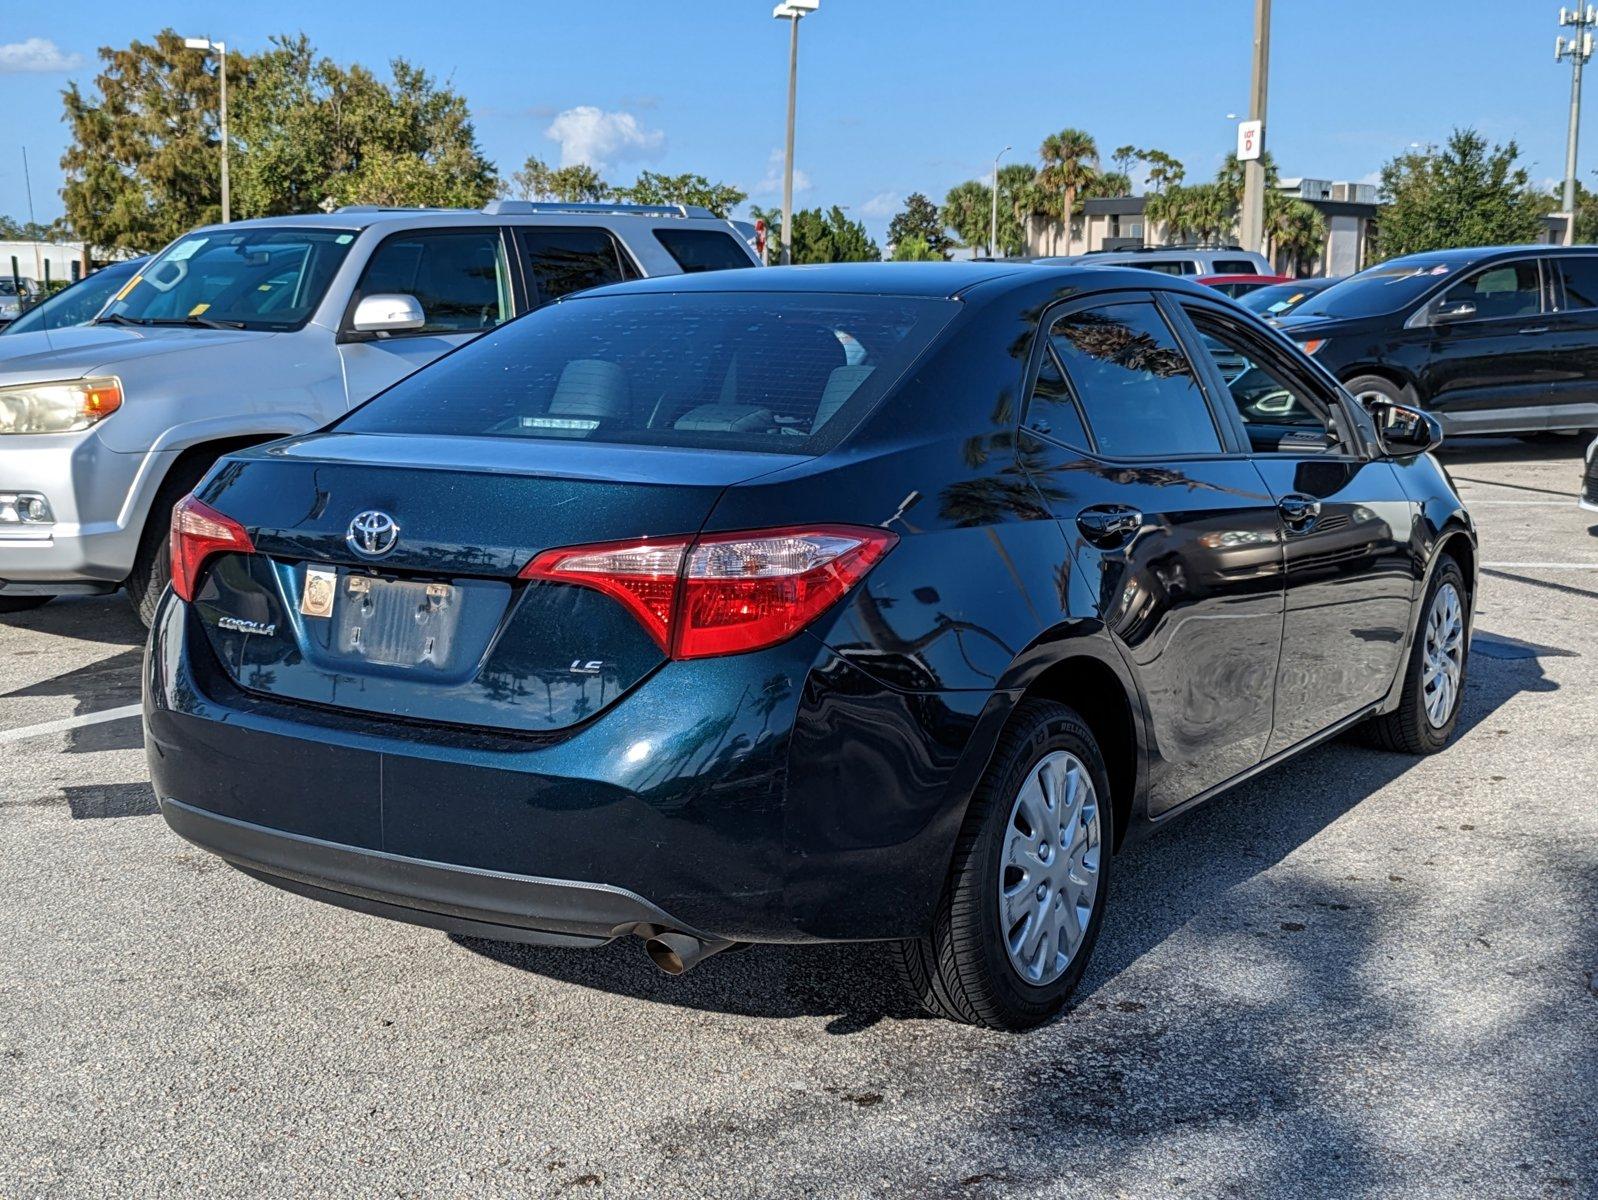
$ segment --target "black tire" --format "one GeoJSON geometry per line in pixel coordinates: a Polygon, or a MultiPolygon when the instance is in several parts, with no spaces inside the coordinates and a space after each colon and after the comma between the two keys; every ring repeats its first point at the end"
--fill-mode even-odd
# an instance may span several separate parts
{"type": "Polygon", "coordinates": [[[1059,1012],[1081,978],[1093,950],[1107,901],[1114,834],[1112,801],[1104,759],[1090,729],[1072,709],[1051,701],[1025,700],[1012,715],[989,766],[972,797],[930,937],[895,943],[891,954],[903,982],[920,1005],[933,1015],[1001,1030],[1023,1030],[1045,1022],[1059,1012]],[[1098,801],[1100,844],[1097,889],[1083,938],[1063,973],[1049,984],[1033,985],[1012,966],[1000,924],[998,893],[1002,853],[1012,807],[1024,781],[1045,755],[1060,749],[1075,755],[1088,769],[1098,801]]]}
{"type": "Polygon", "coordinates": [[[156,606],[170,579],[170,528],[172,507],[197,485],[211,465],[210,461],[178,463],[159,489],[146,520],[132,570],[125,584],[129,600],[142,624],[148,629],[153,620],[156,606]]]}
{"type": "Polygon", "coordinates": [[[1367,727],[1370,740],[1381,749],[1420,756],[1438,752],[1448,744],[1457,725],[1465,691],[1469,659],[1470,614],[1466,610],[1459,684],[1452,710],[1443,726],[1433,726],[1426,713],[1423,676],[1426,625],[1435,597],[1445,584],[1452,584],[1464,605],[1468,595],[1462,570],[1452,557],[1445,555],[1437,564],[1420,611],[1405,672],[1402,694],[1398,707],[1393,712],[1372,718],[1367,727]]]}
{"type": "Polygon", "coordinates": [[[1415,402],[1410,389],[1381,376],[1371,375],[1361,375],[1345,381],[1343,387],[1357,398],[1364,394],[1376,394],[1395,404],[1413,407],[1415,402]]]}
{"type": "Polygon", "coordinates": [[[48,595],[22,595],[20,596],[0,596],[0,614],[13,613],[28,611],[41,607],[49,602],[55,597],[48,595]]]}

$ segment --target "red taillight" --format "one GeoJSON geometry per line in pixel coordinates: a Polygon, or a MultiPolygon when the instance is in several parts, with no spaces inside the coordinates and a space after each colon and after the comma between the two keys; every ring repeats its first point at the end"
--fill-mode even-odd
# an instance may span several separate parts
{"type": "Polygon", "coordinates": [[[254,553],[253,542],[240,524],[198,500],[191,494],[179,501],[172,511],[170,543],[171,575],[173,589],[182,600],[192,601],[198,575],[206,559],[213,554],[225,552],[254,553]]]}
{"type": "Polygon", "coordinates": [[[537,556],[521,571],[522,578],[554,581],[595,588],[624,604],[670,657],[681,659],[733,654],[771,646],[795,635],[845,594],[897,541],[896,535],[880,529],[827,525],[648,541],[618,542],[547,551],[537,556]]]}

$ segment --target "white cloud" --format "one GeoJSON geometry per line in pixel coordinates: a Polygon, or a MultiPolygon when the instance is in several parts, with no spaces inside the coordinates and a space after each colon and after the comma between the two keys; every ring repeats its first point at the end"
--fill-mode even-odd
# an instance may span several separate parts
{"type": "Polygon", "coordinates": [[[879,218],[895,216],[900,210],[904,199],[898,192],[886,191],[872,197],[859,206],[857,211],[867,217],[879,218]]]}
{"type": "Polygon", "coordinates": [[[64,52],[52,41],[41,38],[30,38],[19,43],[0,44],[0,74],[41,73],[51,73],[68,71],[79,67],[84,61],[81,54],[64,52]]]}
{"type": "Polygon", "coordinates": [[[559,112],[545,131],[545,136],[561,144],[560,166],[585,163],[602,171],[623,161],[651,159],[658,156],[666,146],[664,131],[647,129],[630,113],[623,111],[606,112],[595,106],[584,105],[559,112]]]}
{"type": "MultiPolygon", "coordinates": [[[[765,175],[751,190],[753,196],[776,196],[781,194],[783,183],[783,173],[785,157],[783,149],[775,147],[768,157],[765,175]]],[[[796,165],[793,174],[793,187],[796,194],[808,191],[811,186],[810,176],[796,165]]]]}

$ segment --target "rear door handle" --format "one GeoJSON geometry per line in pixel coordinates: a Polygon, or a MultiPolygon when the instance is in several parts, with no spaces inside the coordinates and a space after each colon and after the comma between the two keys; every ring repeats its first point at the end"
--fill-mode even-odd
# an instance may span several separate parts
{"type": "Polygon", "coordinates": [[[1094,506],[1084,509],[1077,515],[1076,522],[1079,529],[1089,542],[1101,548],[1113,548],[1124,543],[1141,529],[1143,522],[1143,513],[1128,506],[1111,504],[1094,506]]]}
{"type": "Polygon", "coordinates": [[[1525,336],[1540,335],[1550,332],[1550,326],[1535,326],[1523,328],[1518,331],[1519,335],[1525,336]]]}
{"type": "Polygon", "coordinates": [[[1289,494],[1281,498],[1278,503],[1278,509],[1285,523],[1291,528],[1297,531],[1303,531],[1317,519],[1321,512],[1321,505],[1319,501],[1311,497],[1299,494],[1289,494]]]}

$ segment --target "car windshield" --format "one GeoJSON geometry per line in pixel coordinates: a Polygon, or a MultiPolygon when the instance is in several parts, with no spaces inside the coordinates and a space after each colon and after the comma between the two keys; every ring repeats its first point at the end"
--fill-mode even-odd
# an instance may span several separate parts
{"type": "MultiPolygon", "coordinates": [[[[19,287],[15,280],[8,278],[0,278],[0,295],[14,296],[19,294],[19,287]]],[[[21,290],[26,291],[25,287],[21,290]]]]}
{"type": "Polygon", "coordinates": [[[107,302],[138,269],[138,262],[110,265],[59,292],[32,308],[1,332],[0,336],[54,329],[83,324],[95,317],[107,302]]]}
{"type": "Polygon", "coordinates": [[[643,293],[585,297],[550,305],[492,332],[393,387],[348,416],[335,427],[348,432],[548,439],[815,454],[835,444],[864,416],[959,308],[956,301],[883,296],[696,293],[643,293]]]}
{"type": "Polygon", "coordinates": [[[1334,285],[1305,301],[1292,315],[1303,317],[1354,317],[1387,313],[1407,306],[1444,279],[1459,272],[1463,265],[1449,259],[1421,256],[1395,260],[1369,268],[1334,285]]]}
{"type": "Polygon", "coordinates": [[[1290,282],[1259,287],[1236,298],[1240,305],[1265,317],[1278,317],[1294,311],[1320,289],[1306,286],[1301,282],[1290,282]]]}
{"type": "Polygon", "coordinates": [[[355,237],[354,232],[322,229],[259,228],[205,232],[188,235],[172,245],[120,292],[98,320],[157,325],[209,325],[264,330],[295,329],[309,320],[355,237]]]}

